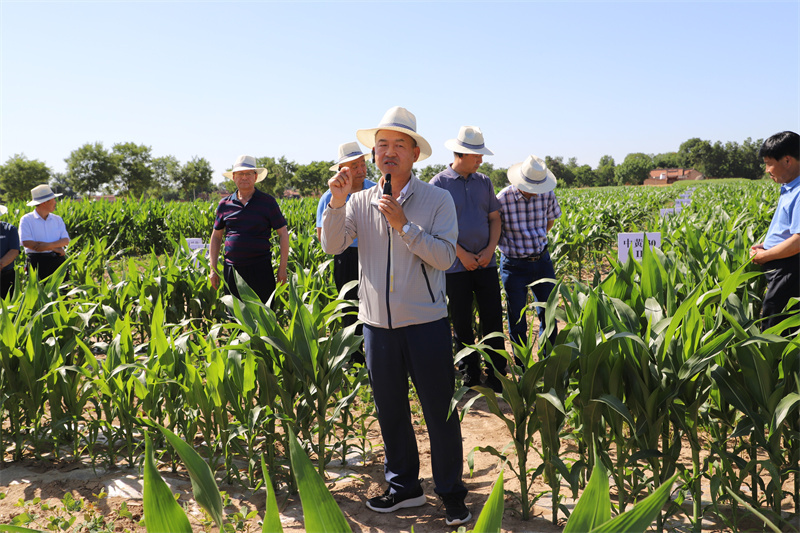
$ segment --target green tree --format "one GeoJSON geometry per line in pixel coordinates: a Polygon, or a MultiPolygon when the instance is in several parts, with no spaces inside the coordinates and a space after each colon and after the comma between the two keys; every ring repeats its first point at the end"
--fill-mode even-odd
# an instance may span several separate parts
{"type": "Polygon", "coordinates": [[[205,159],[201,157],[195,156],[181,168],[177,176],[177,182],[182,198],[192,200],[196,198],[198,194],[205,192],[211,192],[213,188],[212,182],[213,170],[209,162],[205,159]]]}
{"type": "Polygon", "coordinates": [[[81,194],[96,192],[111,185],[118,171],[116,158],[104,148],[100,141],[93,144],[88,143],[73,151],[65,161],[67,165],[67,174],[66,178],[74,190],[81,194]]]}
{"type": "Polygon", "coordinates": [[[509,183],[507,173],[507,169],[503,168],[499,168],[492,171],[489,177],[493,185],[496,192],[506,187],[509,183]]]}
{"type": "Polygon", "coordinates": [[[430,182],[433,177],[447,168],[447,165],[441,164],[433,164],[425,167],[418,172],[417,175],[419,179],[425,182],[430,182]]]}
{"type": "Polygon", "coordinates": [[[293,184],[302,196],[311,195],[321,195],[323,191],[328,189],[328,180],[332,174],[329,168],[335,163],[332,161],[315,161],[307,165],[299,165],[294,175],[293,184]]]}
{"type": "Polygon", "coordinates": [[[74,189],[71,182],[65,173],[54,172],[52,176],[50,184],[53,192],[63,194],[65,198],[74,199],[78,197],[78,193],[74,189]]]}
{"type": "Polygon", "coordinates": [[[740,148],[741,152],[741,163],[742,167],[740,171],[742,177],[748,179],[760,179],[764,176],[765,170],[763,165],[763,161],[758,155],[759,149],[763,143],[763,139],[759,139],[754,142],[749,136],[742,144],[740,148]]]}
{"type": "Polygon", "coordinates": [[[676,152],[667,152],[669,153],[658,154],[652,157],[653,160],[654,168],[680,168],[682,167],[680,155],[676,152]]]}
{"type": "Polygon", "coordinates": [[[147,192],[147,196],[159,197],[165,200],[177,200],[182,198],[181,192],[178,187],[181,170],[181,165],[177,158],[171,155],[153,158],[150,165],[152,172],[152,178],[151,185],[147,192]]]}
{"type": "Polygon", "coordinates": [[[129,142],[114,144],[112,151],[117,161],[118,171],[114,184],[117,193],[125,196],[130,195],[135,197],[142,196],[150,186],[153,180],[152,160],[150,147],[129,142]]]}
{"type": "Polygon", "coordinates": [[[594,172],[589,164],[576,167],[573,172],[575,179],[575,185],[578,187],[591,187],[596,185],[597,179],[595,172],[594,172]]]}
{"type": "Polygon", "coordinates": [[[479,167],[477,172],[481,173],[487,176],[491,176],[492,172],[495,170],[493,164],[488,162],[483,162],[479,167]]]}
{"type": "Polygon", "coordinates": [[[47,184],[52,177],[52,170],[43,163],[37,160],[28,160],[24,154],[14,154],[5,164],[0,167],[0,196],[5,201],[30,199],[31,189],[41,184],[47,184]]]}
{"type": "Polygon", "coordinates": [[[680,165],[679,166],[685,168],[692,168],[699,171],[704,174],[707,174],[705,164],[711,153],[712,147],[710,142],[697,138],[691,138],[680,145],[678,153],[680,165]]]}
{"type": "Polygon", "coordinates": [[[545,162],[547,167],[555,176],[558,182],[558,187],[572,187],[575,183],[575,178],[573,170],[566,164],[564,164],[562,156],[552,157],[546,155],[545,162]]]}
{"type": "Polygon", "coordinates": [[[276,197],[281,197],[286,189],[294,187],[293,179],[298,167],[294,161],[288,161],[284,155],[278,159],[267,157],[263,157],[257,158],[257,165],[267,169],[268,173],[265,179],[255,186],[260,190],[276,197]]]}
{"type": "Polygon", "coordinates": [[[635,185],[642,184],[649,176],[649,172],[654,168],[652,160],[649,155],[642,153],[632,153],[627,155],[623,162],[615,168],[615,178],[618,185],[635,185]]]}
{"type": "Polygon", "coordinates": [[[597,168],[595,172],[597,186],[611,186],[615,184],[615,170],[616,166],[613,157],[609,155],[603,155],[600,160],[597,168]]]}

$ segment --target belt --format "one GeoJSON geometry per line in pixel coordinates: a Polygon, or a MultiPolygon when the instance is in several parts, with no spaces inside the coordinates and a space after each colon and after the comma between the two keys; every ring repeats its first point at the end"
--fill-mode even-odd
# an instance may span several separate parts
{"type": "Polygon", "coordinates": [[[518,261],[524,261],[535,262],[541,259],[547,252],[547,246],[545,246],[540,253],[536,254],[532,254],[524,257],[511,258],[518,261]]]}
{"type": "Polygon", "coordinates": [[[50,252],[36,252],[28,254],[29,257],[49,257],[56,256],[60,255],[53,251],[48,251],[50,252]]]}

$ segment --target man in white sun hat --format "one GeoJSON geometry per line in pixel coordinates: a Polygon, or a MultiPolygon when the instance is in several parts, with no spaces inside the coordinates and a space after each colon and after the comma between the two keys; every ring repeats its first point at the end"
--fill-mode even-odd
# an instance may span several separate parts
{"type": "Polygon", "coordinates": [[[444,271],[451,266],[456,257],[457,223],[455,207],[449,193],[421,181],[413,175],[413,164],[432,155],[430,145],[416,130],[416,117],[403,107],[392,107],[376,128],[358,130],[357,139],[373,151],[376,163],[383,175],[378,186],[349,197],[353,181],[351,169],[343,168],[329,182],[332,199],[322,215],[322,247],[328,253],[339,254],[358,237],[361,274],[359,292],[359,317],[364,323],[366,362],[385,449],[385,477],[389,485],[384,494],[369,499],[366,504],[371,510],[384,513],[425,505],[426,497],[419,479],[419,457],[408,399],[408,376],[412,379],[420,400],[431,444],[431,460],[436,493],[444,500],[447,526],[466,523],[472,517],[464,503],[467,491],[462,482],[463,456],[459,416],[448,416],[455,383],[450,328],[447,318],[444,271]]]}
{"type": "Polygon", "coordinates": [[[267,168],[258,167],[254,156],[240,155],[230,171],[224,172],[223,176],[233,180],[237,188],[233,194],[220,200],[210,240],[210,281],[215,288],[219,287],[220,280],[217,265],[224,236],[224,269],[225,291],[239,298],[234,272],[238,273],[265,304],[276,288],[276,281],[272,266],[270,240],[273,229],[279,235],[280,243],[280,259],[277,276],[278,283],[287,282],[287,267],[289,247],[288,225],[274,197],[255,188],[255,184],[267,176],[267,168]]]}
{"type": "MultiPolygon", "coordinates": [[[[454,152],[454,162],[432,179],[431,184],[448,190],[452,196],[456,207],[459,227],[456,260],[446,273],[447,292],[455,340],[455,352],[475,343],[475,335],[473,331],[473,297],[477,302],[482,337],[494,332],[503,333],[503,315],[500,288],[495,253],[501,231],[500,204],[495,195],[492,181],[485,175],[478,172],[485,155],[495,155],[485,145],[481,129],[475,126],[462,126],[456,138],[445,141],[445,147],[454,152]]],[[[479,352],[473,352],[463,360],[464,384],[469,387],[480,385],[481,369],[479,352]]],[[[500,393],[502,387],[492,368],[487,366],[486,385],[500,393]]],[[[493,351],[491,357],[495,367],[501,374],[505,374],[506,361],[502,355],[493,351]]],[[[498,337],[486,341],[495,350],[504,350],[504,338],[498,337]]]]}
{"type": "Polygon", "coordinates": [[[63,194],[55,194],[48,185],[44,184],[35,187],[31,190],[32,198],[26,205],[34,207],[33,211],[24,215],[20,220],[19,237],[27,255],[26,270],[33,268],[38,270],[38,279],[43,280],[52,274],[65,260],[66,253],[65,248],[69,243],[70,239],[65,225],[62,218],[54,214],[58,197],[63,194]]]}
{"type": "MultiPolygon", "coordinates": [[[[511,166],[507,173],[510,184],[497,195],[501,208],[502,231],[499,242],[501,257],[500,274],[507,296],[509,328],[512,341],[522,344],[527,337],[527,321],[523,312],[526,308],[529,285],[539,280],[555,278],[554,268],[549,254],[547,234],[562,213],[553,190],[556,186],[556,178],[541,158],[531,155],[523,162],[511,166]]],[[[546,302],[554,286],[552,282],[543,282],[530,287],[536,301],[542,303],[546,302]]],[[[540,350],[544,347],[546,320],[545,307],[538,307],[540,350]]],[[[558,334],[555,326],[547,339],[553,345],[558,334]]]]}
{"type": "MultiPolygon", "coordinates": [[[[331,171],[338,172],[343,168],[350,168],[352,183],[351,194],[374,187],[377,183],[366,178],[367,174],[366,154],[362,152],[357,142],[349,142],[340,145],[338,149],[338,161],[330,167],[331,171]]],[[[358,249],[356,240],[341,253],[334,256],[333,277],[337,289],[340,293],[342,288],[347,282],[358,279],[358,249]]],[[[316,226],[317,236],[321,240],[323,212],[331,200],[331,193],[329,189],[322,196],[318,204],[316,219],[316,226]]],[[[349,326],[356,322],[357,318],[351,314],[342,319],[343,328],[349,326]]],[[[357,287],[347,292],[343,297],[351,300],[358,299],[357,287]]],[[[353,361],[363,364],[365,362],[363,353],[358,352],[352,356],[353,361]]],[[[358,326],[355,334],[362,335],[362,327],[358,326]]]]}
{"type": "MultiPolygon", "coordinates": [[[[15,281],[14,262],[20,253],[20,244],[18,230],[15,226],[7,222],[0,220],[0,299],[5,298],[9,292],[13,291],[15,281]]],[[[6,206],[0,205],[0,216],[7,214],[8,210],[6,206]]]]}

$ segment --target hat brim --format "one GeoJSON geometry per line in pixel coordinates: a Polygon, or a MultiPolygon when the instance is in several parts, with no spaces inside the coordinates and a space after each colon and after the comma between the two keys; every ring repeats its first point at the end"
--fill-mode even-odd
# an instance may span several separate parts
{"type": "Polygon", "coordinates": [[[385,126],[376,128],[357,130],[356,135],[361,144],[372,150],[375,145],[375,136],[378,131],[383,130],[396,131],[408,135],[414,139],[420,149],[420,154],[416,162],[424,160],[432,155],[432,149],[429,143],[420,135],[408,129],[392,126],[385,126]]]}
{"type": "Polygon", "coordinates": [[[248,167],[235,167],[232,171],[223,172],[223,176],[228,179],[232,179],[234,172],[250,170],[256,170],[257,176],[256,183],[261,182],[268,174],[268,170],[265,168],[255,168],[255,169],[248,167]]]}
{"type": "Polygon", "coordinates": [[[345,158],[331,166],[329,170],[337,173],[341,164],[356,160],[362,157],[366,157],[370,155],[362,153],[362,154],[345,158]]]}
{"type": "Polygon", "coordinates": [[[451,139],[443,143],[447,149],[456,153],[468,154],[485,155],[495,155],[492,151],[487,148],[475,149],[471,149],[464,146],[459,143],[457,139],[451,139]]]}
{"type": "Polygon", "coordinates": [[[554,174],[548,168],[546,171],[546,179],[542,182],[532,182],[521,173],[521,168],[524,163],[518,163],[513,165],[508,169],[507,174],[510,183],[519,189],[524,192],[535,194],[542,194],[554,190],[557,184],[557,180],[554,174]]]}
{"type": "Polygon", "coordinates": [[[36,206],[46,202],[54,198],[55,198],[59,197],[63,195],[63,193],[57,193],[44,199],[36,200],[32,200],[27,203],[27,206],[36,206]]]}

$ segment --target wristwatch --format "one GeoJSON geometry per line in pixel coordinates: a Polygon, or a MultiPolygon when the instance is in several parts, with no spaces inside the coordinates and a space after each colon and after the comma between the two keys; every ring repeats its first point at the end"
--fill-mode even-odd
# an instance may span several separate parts
{"type": "Polygon", "coordinates": [[[402,228],[400,233],[399,234],[401,237],[405,235],[410,229],[411,228],[410,223],[411,222],[407,222],[402,228]]]}

